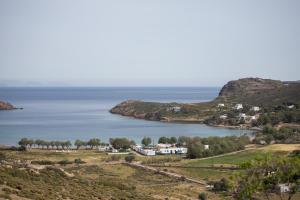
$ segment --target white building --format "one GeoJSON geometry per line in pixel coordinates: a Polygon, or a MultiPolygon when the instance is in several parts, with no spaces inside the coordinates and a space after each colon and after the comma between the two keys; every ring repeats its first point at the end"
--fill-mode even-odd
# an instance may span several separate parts
{"type": "Polygon", "coordinates": [[[112,151],[112,153],[118,153],[119,151],[118,150],[113,148],[112,151]]]}
{"type": "Polygon", "coordinates": [[[254,112],[260,111],[260,107],[256,106],[254,106],[251,108],[252,111],[256,111],[254,112]]]}
{"type": "Polygon", "coordinates": [[[224,114],[220,116],[220,119],[226,119],[227,118],[227,114],[224,114]]]}
{"type": "Polygon", "coordinates": [[[280,184],[278,185],[280,189],[281,194],[282,193],[286,193],[290,191],[290,189],[288,185],[286,184],[280,184]]]}
{"type": "Polygon", "coordinates": [[[226,105],[223,103],[219,103],[217,107],[220,107],[218,108],[223,107],[226,105]]]}
{"type": "Polygon", "coordinates": [[[180,112],[181,111],[181,107],[175,106],[177,107],[173,107],[172,110],[175,112],[180,112]]]}
{"type": "Polygon", "coordinates": [[[99,146],[98,149],[98,151],[109,151],[110,149],[110,147],[108,146],[99,146]]]}
{"type": "Polygon", "coordinates": [[[239,116],[240,120],[242,117],[244,119],[248,116],[244,113],[240,113],[239,116]]]}
{"type": "Polygon", "coordinates": [[[173,146],[173,144],[166,144],[160,143],[155,146],[158,148],[169,148],[173,146]]]}
{"type": "Polygon", "coordinates": [[[131,148],[135,151],[144,155],[149,156],[155,156],[155,151],[151,149],[145,149],[140,145],[132,145],[131,148]]]}
{"type": "Polygon", "coordinates": [[[139,152],[144,155],[149,156],[155,156],[156,154],[157,153],[153,150],[149,149],[140,149],[140,151],[139,152]]]}
{"type": "Polygon", "coordinates": [[[250,116],[250,120],[256,120],[258,118],[255,116],[250,116]]]}
{"type": "Polygon", "coordinates": [[[236,104],[234,108],[234,109],[238,110],[243,109],[243,105],[241,104],[236,104]]]}
{"type": "Polygon", "coordinates": [[[172,147],[170,148],[160,148],[158,151],[158,153],[163,154],[186,154],[187,152],[187,148],[183,147],[172,147]]]}
{"type": "Polygon", "coordinates": [[[204,149],[207,150],[209,149],[209,145],[204,145],[204,149]]]}

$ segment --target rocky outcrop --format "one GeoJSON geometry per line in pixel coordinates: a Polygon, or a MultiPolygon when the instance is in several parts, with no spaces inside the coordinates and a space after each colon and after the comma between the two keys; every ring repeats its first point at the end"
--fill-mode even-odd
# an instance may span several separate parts
{"type": "Polygon", "coordinates": [[[13,105],[7,102],[1,101],[0,102],[0,110],[10,110],[15,109],[13,105]]]}

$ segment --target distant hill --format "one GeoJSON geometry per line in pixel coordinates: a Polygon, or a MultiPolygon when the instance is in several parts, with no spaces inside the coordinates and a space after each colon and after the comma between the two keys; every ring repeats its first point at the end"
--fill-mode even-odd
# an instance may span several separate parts
{"type": "Polygon", "coordinates": [[[275,80],[256,78],[244,78],[237,80],[228,82],[221,90],[217,98],[212,101],[203,103],[184,104],[180,103],[163,103],[147,102],[131,100],[123,102],[117,105],[110,110],[111,113],[143,119],[159,121],[199,122],[204,122],[212,118],[232,111],[232,108],[235,104],[240,103],[248,107],[248,111],[251,106],[258,106],[267,109],[278,106],[295,104],[296,105],[300,105],[300,81],[292,81],[286,82],[275,80]],[[218,108],[218,103],[224,103],[226,106],[222,109],[218,108]]]}

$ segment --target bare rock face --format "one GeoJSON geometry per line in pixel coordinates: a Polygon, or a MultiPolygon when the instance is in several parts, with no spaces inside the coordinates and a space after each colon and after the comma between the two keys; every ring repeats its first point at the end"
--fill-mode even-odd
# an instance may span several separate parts
{"type": "Polygon", "coordinates": [[[11,104],[7,102],[1,101],[0,102],[0,110],[10,110],[14,109],[14,106],[11,104]]]}

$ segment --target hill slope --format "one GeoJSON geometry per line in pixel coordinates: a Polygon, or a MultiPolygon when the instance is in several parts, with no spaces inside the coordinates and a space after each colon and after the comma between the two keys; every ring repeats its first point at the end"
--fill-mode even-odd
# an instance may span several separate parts
{"type": "Polygon", "coordinates": [[[269,106],[273,106],[274,104],[291,103],[296,103],[300,102],[300,82],[284,82],[275,80],[255,78],[247,78],[241,79],[235,81],[231,81],[226,84],[221,90],[218,96],[215,101],[223,101],[231,103],[240,103],[254,105],[269,106]]]}

